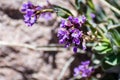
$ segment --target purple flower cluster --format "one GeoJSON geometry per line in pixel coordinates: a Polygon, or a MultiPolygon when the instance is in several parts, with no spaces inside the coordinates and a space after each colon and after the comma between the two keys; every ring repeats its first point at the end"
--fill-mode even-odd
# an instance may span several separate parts
{"type": "Polygon", "coordinates": [[[25,23],[29,26],[32,26],[37,20],[37,16],[35,12],[38,10],[42,9],[41,8],[40,6],[35,6],[30,2],[23,4],[21,11],[24,13],[25,13],[24,18],[25,23]]]}
{"type": "Polygon", "coordinates": [[[39,11],[44,9],[44,5],[43,7],[39,6],[36,6],[34,5],[30,2],[23,4],[22,9],[21,7],[21,12],[24,13],[24,19],[25,23],[29,26],[32,26],[35,22],[36,24],[37,19],[41,16],[44,17],[44,15],[46,19],[50,17],[51,15],[51,13],[50,12],[46,12],[40,13],[41,12],[39,11]]]}
{"type": "Polygon", "coordinates": [[[76,17],[69,16],[67,20],[62,20],[61,25],[60,23],[60,28],[58,30],[58,35],[57,35],[59,38],[59,43],[64,44],[65,44],[65,47],[69,47],[71,43],[72,44],[74,45],[73,51],[76,52],[77,52],[77,49],[80,44],[82,44],[83,50],[85,50],[86,49],[85,42],[82,42],[85,40],[82,39],[83,33],[81,29],[82,25],[86,22],[86,18],[84,15],[78,18],[76,17]]]}
{"type": "Polygon", "coordinates": [[[83,78],[90,77],[91,73],[94,71],[93,67],[89,67],[90,61],[85,61],[80,63],[82,64],[78,66],[79,67],[74,68],[74,76],[81,76],[83,78]]]}

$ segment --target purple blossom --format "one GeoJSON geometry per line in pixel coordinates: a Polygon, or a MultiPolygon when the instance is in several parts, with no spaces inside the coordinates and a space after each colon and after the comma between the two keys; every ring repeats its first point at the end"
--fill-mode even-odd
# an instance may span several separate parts
{"type": "Polygon", "coordinates": [[[65,41],[67,44],[66,40],[69,39],[69,32],[66,30],[62,28],[60,28],[58,32],[58,35],[56,36],[58,36],[60,40],[59,39],[59,43],[63,44],[65,41]]]}
{"type": "MultiPolygon", "coordinates": [[[[46,6],[45,7],[44,6],[42,7],[41,6],[36,6],[31,3],[31,2],[28,2],[28,3],[23,4],[22,8],[21,8],[21,12],[23,12],[24,13],[24,20],[25,22],[28,26],[32,26],[34,23],[36,23],[37,19],[39,18],[39,16],[44,17],[45,19],[47,19],[47,20],[51,18],[51,13],[50,12],[43,12],[43,13],[40,13],[40,10],[46,9],[47,7],[46,6]]],[[[47,1],[48,2],[48,1],[47,1]]],[[[48,8],[49,8],[49,7],[48,8]]]]}
{"type": "Polygon", "coordinates": [[[31,9],[34,5],[30,2],[23,4],[21,10],[21,12],[25,12],[29,9],[31,9]]]}
{"type": "Polygon", "coordinates": [[[74,46],[73,49],[74,52],[77,52],[77,46],[74,46]]]}
{"type": "Polygon", "coordinates": [[[31,17],[33,16],[24,15],[24,19],[25,17],[24,21],[28,26],[32,26],[36,21],[37,20],[36,16],[31,17]]]}
{"type": "Polygon", "coordinates": [[[77,44],[78,46],[80,43],[80,39],[78,39],[82,37],[82,31],[81,31],[78,29],[74,29],[71,35],[71,36],[73,39],[73,43],[77,44]]]}
{"type": "Polygon", "coordinates": [[[86,18],[83,14],[81,17],[81,23],[85,23],[87,19],[86,18]]]}
{"type": "Polygon", "coordinates": [[[90,62],[91,61],[83,61],[85,62],[81,62],[81,64],[77,67],[74,68],[74,76],[78,76],[79,75],[83,78],[90,77],[91,73],[94,71],[93,67],[91,67],[89,66],[90,62]]]}
{"type": "MultiPolygon", "coordinates": [[[[76,54],[77,51],[78,45],[79,47],[81,43],[82,45],[83,38],[82,40],[83,33],[81,29],[81,26],[85,23],[86,19],[86,17],[85,16],[81,16],[80,18],[69,16],[67,20],[62,20],[60,26],[59,30],[58,28],[58,33],[59,41],[61,44],[65,44],[65,46],[69,47],[71,44],[74,45],[73,50],[76,54]]],[[[85,45],[83,45],[83,49],[85,50],[85,47],[84,49],[85,45]]]]}
{"type": "Polygon", "coordinates": [[[21,12],[25,13],[24,14],[24,19],[25,23],[29,26],[32,26],[35,22],[36,24],[37,19],[37,15],[34,13],[39,9],[41,8],[39,6],[35,6],[30,2],[23,4],[22,9],[21,7],[21,12]]]}
{"type": "Polygon", "coordinates": [[[65,22],[67,21],[63,20],[62,19],[60,26],[61,28],[65,28],[65,22]]]}
{"type": "Polygon", "coordinates": [[[52,16],[50,12],[44,12],[46,13],[42,13],[40,17],[41,17],[47,20],[51,20],[52,18],[52,16]]]}
{"type": "Polygon", "coordinates": [[[90,15],[93,20],[96,16],[94,13],[91,13],[90,15]]]}

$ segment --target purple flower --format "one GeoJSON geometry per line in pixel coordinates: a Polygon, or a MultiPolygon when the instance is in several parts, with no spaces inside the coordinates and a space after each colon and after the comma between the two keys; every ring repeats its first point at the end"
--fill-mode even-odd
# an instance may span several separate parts
{"type": "Polygon", "coordinates": [[[25,23],[29,26],[31,26],[37,21],[37,17],[38,16],[34,15],[34,11],[29,9],[25,12],[27,13],[24,15],[24,19],[25,23]]]}
{"type": "Polygon", "coordinates": [[[32,8],[33,7],[35,6],[30,2],[27,3],[23,4],[21,10],[21,12],[26,12],[27,10],[32,8]]]}
{"type": "Polygon", "coordinates": [[[81,17],[81,23],[85,23],[87,19],[86,18],[83,14],[81,17]]]}
{"type": "Polygon", "coordinates": [[[47,20],[51,20],[52,18],[52,16],[50,12],[44,12],[46,13],[42,13],[40,17],[45,18],[47,20]]]}
{"type": "Polygon", "coordinates": [[[62,19],[60,26],[61,28],[65,28],[65,22],[67,21],[63,20],[62,19]]]}
{"type": "MultiPolygon", "coordinates": [[[[59,30],[58,31],[59,42],[62,44],[65,44],[65,46],[69,47],[71,44],[74,45],[73,50],[76,54],[78,46],[80,46],[81,43],[82,45],[83,38],[82,40],[83,33],[81,29],[81,26],[85,23],[86,19],[86,18],[87,17],[83,16],[80,18],[69,16],[67,20],[62,20],[60,26],[59,30]]],[[[84,47],[86,46],[84,45],[83,45],[84,47]]]]}
{"type": "Polygon", "coordinates": [[[21,7],[21,12],[25,13],[24,14],[24,19],[25,23],[29,26],[32,26],[35,22],[36,24],[36,22],[39,17],[40,16],[41,16],[48,20],[49,19],[51,19],[51,13],[49,12],[45,12],[41,13],[40,11],[47,8],[48,10],[49,6],[48,9],[46,6],[40,7],[42,6],[36,6],[34,5],[30,2],[23,4],[22,9],[21,7]]]}
{"type": "Polygon", "coordinates": [[[33,16],[24,15],[24,19],[25,23],[29,26],[32,26],[36,21],[37,20],[36,16],[31,17],[33,16]]]}
{"type": "Polygon", "coordinates": [[[73,49],[74,52],[77,52],[77,46],[74,46],[73,49]]]}
{"type": "Polygon", "coordinates": [[[74,28],[76,29],[73,29],[71,36],[74,38],[78,38],[82,36],[82,31],[79,31],[81,30],[74,28]]]}
{"type": "Polygon", "coordinates": [[[90,15],[93,20],[96,16],[94,13],[91,13],[90,15]]]}
{"type": "Polygon", "coordinates": [[[80,39],[78,39],[82,37],[82,31],[81,31],[78,29],[74,29],[71,35],[72,39],[73,38],[72,42],[77,45],[81,44],[80,43],[80,39]]]}
{"type": "Polygon", "coordinates": [[[25,23],[29,26],[32,26],[35,22],[36,24],[37,19],[37,15],[34,13],[39,9],[41,8],[39,6],[35,6],[30,2],[23,4],[22,9],[21,7],[21,12],[25,13],[24,14],[24,19],[25,23]]]}
{"type": "Polygon", "coordinates": [[[58,35],[56,36],[58,36],[60,40],[59,39],[59,43],[63,44],[65,41],[67,44],[66,40],[69,39],[69,32],[67,30],[60,28],[58,31],[58,35]]]}
{"type": "Polygon", "coordinates": [[[90,63],[90,61],[85,61],[80,63],[83,65],[89,65],[90,63]]]}
{"type": "Polygon", "coordinates": [[[83,61],[85,62],[81,62],[81,64],[77,67],[74,68],[74,76],[78,76],[79,75],[83,78],[90,77],[91,73],[94,71],[93,67],[91,67],[89,66],[90,62],[91,61],[83,61]]]}

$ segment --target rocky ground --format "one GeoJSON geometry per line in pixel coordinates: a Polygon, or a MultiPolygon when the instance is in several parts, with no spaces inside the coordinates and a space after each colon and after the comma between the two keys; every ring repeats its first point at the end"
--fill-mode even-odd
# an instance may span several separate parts
{"type": "MultiPolygon", "coordinates": [[[[28,48],[22,46],[22,47],[17,46],[17,44],[26,44],[41,46],[46,46],[50,44],[57,44],[58,42],[56,36],[56,30],[58,26],[58,24],[60,20],[55,18],[57,17],[53,13],[53,20],[49,21],[46,22],[44,19],[41,19],[38,23],[31,27],[27,27],[23,21],[23,19],[22,15],[19,10],[22,4],[23,3],[27,1],[28,0],[0,0],[0,44],[3,44],[1,45],[0,46],[0,80],[56,80],[58,77],[62,69],[66,62],[71,56],[73,53],[70,51],[59,51],[61,52],[55,51],[50,51],[28,49],[28,48]],[[7,46],[13,43],[17,43],[13,46],[7,46]],[[1,43],[6,43],[4,44],[1,43]]],[[[51,3],[60,4],[58,5],[62,4],[64,6],[69,5],[67,1],[57,0],[51,0],[51,3]]],[[[45,0],[30,0],[35,3],[45,4],[45,0]]],[[[69,68],[68,71],[66,71],[63,79],[69,77],[69,68]]]]}

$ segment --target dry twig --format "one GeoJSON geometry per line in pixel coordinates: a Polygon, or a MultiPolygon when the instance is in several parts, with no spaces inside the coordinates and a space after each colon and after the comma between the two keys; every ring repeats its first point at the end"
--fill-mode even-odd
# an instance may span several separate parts
{"type": "Polygon", "coordinates": [[[63,77],[66,71],[70,65],[71,63],[74,59],[74,57],[71,57],[66,63],[63,68],[57,80],[62,80],[63,77]]]}
{"type": "MultiPolygon", "coordinates": [[[[71,47],[68,49],[67,49],[60,45],[56,44],[50,44],[45,46],[33,45],[23,43],[19,43],[13,42],[15,43],[11,42],[13,43],[10,42],[0,41],[0,45],[3,46],[17,47],[22,47],[30,49],[37,51],[69,51],[67,50],[72,51],[72,47],[71,47]]],[[[83,53],[84,53],[86,52],[80,49],[78,49],[78,52],[83,53]]]]}

